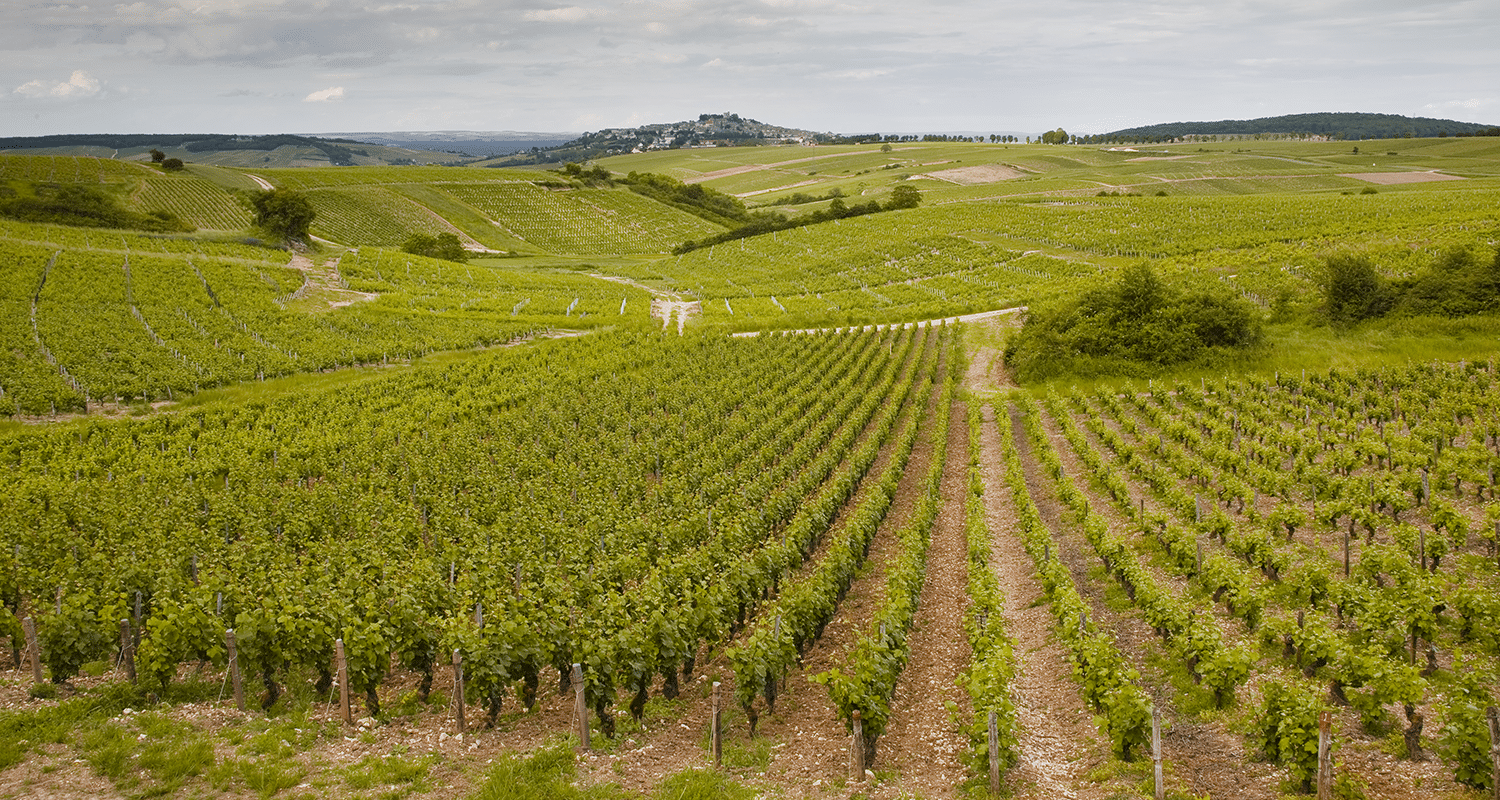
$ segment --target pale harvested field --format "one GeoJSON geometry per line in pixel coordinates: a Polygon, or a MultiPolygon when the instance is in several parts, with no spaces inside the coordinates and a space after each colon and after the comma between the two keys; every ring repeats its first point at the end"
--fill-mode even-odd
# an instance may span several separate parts
{"type": "Polygon", "coordinates": [[[995,183],[1025,176],[1027,173],[1000,164],[988,164],[944,170],[928,173],[921,176],[960,185],[975,185],[995,183]]]}
{"type": "Polygon", "coordinates": [[[1350,178],[1380,185],[1392,185],[1444,181],[1465,180],[1461,176],[1457,176],[1428,171],[1426,172],[1396,172],[1352,173],[1340,174],[1340,177],[1350,178]]]}

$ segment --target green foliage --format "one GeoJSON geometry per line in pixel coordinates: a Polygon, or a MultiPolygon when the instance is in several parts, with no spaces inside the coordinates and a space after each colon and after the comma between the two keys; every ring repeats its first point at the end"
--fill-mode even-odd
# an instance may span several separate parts
{"type": "Polygon", "coordinates": [[[346,769],[346,784],[354,790],[366,790],[383,786],[402,786],[413,791],[423,791],[428,785],[427,777],[437,757],[433,755],[419,757],[406,754],[394,754],[385,756],[367,756],[346,769]]]}
{"type": "Polygon", "coordinates": [[[1391,308],[1391,300],[1386,281],[1376,270],[1373,262],[1367,255],[1339,254],[1326,259],[1319,277],[1319,286],[1324,298],[1324,311],[1331,323],[1345,325],[1385,314],[1391,308]]]}
{"type": "Polygon", "coordinates": [[[1485,129],[1485,125],[1458,121],[1387,114],[1342,112],[1323,112],[1268,117],[1246,120],[1226,120],[1210,122],[1174,122],[1122,130],[1093,137],[1103,141],[1133,141],[1168,140],[1184,136],[1232,134],[1236,135],[1283,134],[1296,132],[1354,140],[1404,137],[1409,136],[1431,137],[1452,133],[1477,134],[1485,129]]]}
{"type": "Polygon", "coordinates": [[[887,210],[908,209],[919,207],[921,200],[921,192],[914,186],[905,183],[896,185],[892,190],[890,196],[885,207],[887,210]]]}
{"type": "Polygon", "coordinates": [[[255,225],[273,236],[286,241],[305,241],[316,214],[312,204],[304,194],[288,189],[275,189],[256,194],[251,200],[255,225]]]}
{"type": "Polygon", "coordinates": [[[700,184],[686,184],[669,176],[652,173],[638,173],[633,171],[619,181],[635,192],[696,215],[715,223],[723,225],[748,222],[751,218],[740,199],[700,184]]]}
{"type": "Polygon", "coordinates": [[[561,740],[533,751],[529,754],[507,754],[497,760],[488,773],[482,786],[472,796],[473,800],[602,800],[619,796],[617,791],[610,787],[581,788],[572,781],[576,771],[573,752],[567,740],[561,740]]]}
{"type": "Polygon", "coordinates": [[[401,248],[404,252],[461,263],[466,262],[470,256],[456,235],[450,232],[442,232],[434,236],[421,233],[412,233],[401,248]]]}
{"type": "Polygon", "coordinates": [[[191,231],[192,227],[182,222],[169,212],[161,211],[139,213],[122,208],[111,194],[102,189],[82,184],[13,184],[0,186],[0,216],[30,222],[37,222],[86,227],[118,228],[160,232],[191,231]]]}
{"type": "Polygon", "coordinates": [[[216,761],[212,743],[195,726],[153,713],[143,713],[111,721],[84,733],[78,740],[78,746],[95,772],[112,780],[119,789],[129,792],[138,791],[143,796],[169,794],[180,788],[187,779],[198,776],[214,766],[216,761]]]}
{"type": "Polygon", "coordinates": [[[1478,791],[1491,789],[1492,768],[1487,710],[1494,702],[1492,688],[1484,679],[1485,672],[1473,662],[1454,664],[1454,683],[1450,690],[1441,743],[1441,749],[1445,757],[1455,764],[1455,780],[1478,791]]]}
{"type": "Polygon", "coordinates": [[[1095,284],[1076,298],[1029,311],[1022,330],[1006,344],[1005,359],[1020,381],[1032,381],[1072,372],[1137,373],[1169,365],[1204,362],[1258,346],[1264,337],[1260,314],[1248,302],[1221,292],[1186,292],[1164,284],[1149,265],[1138,264],[1126,269],[1114,283],[1095,284]]]}
{"type": "Polygon", "coordinates": [[[81,593],[69,593],[61,600],[59,613],[43,615],[37,622],[37,631],[43,661],[49,669],[52,683],[65,683],[77,676],[85,663],[105,656],[114,640],[114,626],[100,618],[114,619],[119,617],[106,610],[95,610],[95,602],[81,593]]]}
{"type": "Polygon", "coordinates": [[[1263,701],[1256,718],[1252,739],[1267,760],[1285,767],[1301,792],[1310,791],[1317,774],[1318,760],[1319,716],[1324,706],[1319,696],[1301,684],[1282,678],[1274,678],[1263,686],[1263,701]]]}
{"type": "MultiPolygon", "coordinates": [[[[733,229],[696,241],[687,241],[673,249],[673,253],[679,255],[715,245],[779,231],[802,228],[820,223],[857,217],[900,208],[914,208],[920,204],[920,192],[913,201],[909,193],[902,193],[899,206],[895,200],[883,207],[876,201],[847,205],[841,197],[834,197],[826,208],[793,217],[787,217],[775,212],[764,210],[749,213],[744,223],[733,229]]],[[[914,187],[904,185],[896,188],[916,191],[914,187]]]]}
{"type": "Polygon", "coordinates": [[[1454,247],[1441,252],[1428,268],[1410,279],[1394,282],[1392,289],[1395,296],[1394,313],[1407,316],[1428,315],[1454,317],[1480,313],[1500,311],[1500,249],[1490,258],[1472,248],[1454,247]]]}
{"type": "Polygon", "coordinates": [[[1041,135],[1040,140],[1043,144],[1067,144],[1069,140],[1069,134],[1060,127],[1052,131],[1045,132],[1041,135]]]}
{"type": "Polygon", "coordinates": [[[79,726],[110,718],[128,707],[138,705],[142,699],[129,685],[112,685],[94,693],[70,698],[57,703],[28,708],[19,708],[0,712],[0,769],[7,769],[24,760],[28,752],[41,745],[67,742],[79,726]]]}
{"type": "Polygon", "coordinates": [[[1492,257],[1468,247],[1450,247],[1411,277],[1391,281],[1381,274],[1371,256],[1362,254],[1342,254],[1328,257],[1319,275],[1319,287],[1324,299],[1323,310],[1331,323],[1342,326],[1391,314],[1408,317],[1421,316],[1455,317],[1500,311],[1500,250],[1492,257]]]}
{"type": "Polygon", "coordinates": [[[180,172],[185,168],[185,164],[181,159],[175,158],[166,158],[160,162],[161,169],[166,172],[180,172]]]}

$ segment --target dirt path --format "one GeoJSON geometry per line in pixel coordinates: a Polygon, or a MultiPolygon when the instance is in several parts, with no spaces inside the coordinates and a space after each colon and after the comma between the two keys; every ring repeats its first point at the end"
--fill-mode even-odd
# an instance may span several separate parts
{"type": "Polygon", "coordinates": [[[283,303],[305,300],[311,301],[313,310],[329,310],[376,299],[378,294],[351,290],[347,288],[338,270],[340,256],[318,264],[305,254],[295,252],[287,266],[304,273],[304,284],[288,296],[279,300],[283,303]]]}
{"type": "Polygon", "coordinates": [[[263,191],[271,191],[275,189],[274,185],[265,179],[257,175],[249,173],[242,173],[244,174],[258,185],[263,191]]]}
{"type": "MultiPolygon", "coordinates": [[[[1018,516],[1006,483],[1000,436],[994,409],[987,405],[983,411],[981,463],[987,522],[993,536],[991,563],[1005,597],[1005,628],[1014,641],[1018,669],[1011,689],[1017,709],[1020,762],[1008,775],[1008,782],[1018,798],[1103,798],[1112,795],[1115,789],[1089,780],[1088,773],[1110,762],[1110,742],[1097,728],[1073,681],[1065,649],[1055,635],[1053,617],[1016,527],[1018,516]]],[[[1000,416],[1000,424],[1010,424],[1009,416],[1000,416]]]]}
{"type": "MultiPolygon", "coordinates": [[[[906,328],[935,326],[941,324],[982,321],[1025,312],[1027,307],[1016,307],[980,312],[957,316],[900,323],[884,323],[861,326],[813,329],[777,330],[775,333],[811,334],[851,330],[876,331],[894,327],[906,328]]],[[[731,335],[738,338],[757,337],[762,331],[743,331],[731,335]]]]}
{"type": "Polygon", "coordinates": [[[702,311],[701,301],[687,300],[680,294],[657,289],[629,278],[590,273],[591,277],[633,287],[649,293],[652,297],[650,311],[651,317],[662,320],[662,330],[667,330],[675,319],[679,335],[683,334],[689,318],[701,315],[702,311]]]}
{"type": "Polygon", "coordinates": [[[961,758],[969,743],[947,710],[951,704],[967,719],[970,697],[954,682],[970,662],[971,654],[963,626],[967,605],[967,550],[964,503],[967,490],[967,458],[968,434],[965,403],[956,399],[952,402],[945,463],[941,486],[942,505],[932,531],[926,566],[927,573],[909,642],[912,655],[897,684],[890,725],[880,741],[879,768],[895,770],[898,776],[881,784],[871,797],[957,798],[959,786],[968,776],[961,758]]]}

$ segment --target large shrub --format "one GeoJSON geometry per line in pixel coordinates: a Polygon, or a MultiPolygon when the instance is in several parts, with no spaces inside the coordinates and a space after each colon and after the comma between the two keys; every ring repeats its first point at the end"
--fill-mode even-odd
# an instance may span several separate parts
{"type": "Polygon", "coordinates": [[[1185,291],[1163,283],[1148,264],[1138,264],[1123,271],[1117,280],[1095,286],[1066,301],[1028,312],[1021,332],[1006,345],[1005,360],[1020,380],[1038,380],[1065,374],[1150,374],[1161,367],[1196,362],[1208,363],[1224,354],[1258,346],[1263,340],[1261,315],[1250,303],[1224,292],[1185,291]]]}

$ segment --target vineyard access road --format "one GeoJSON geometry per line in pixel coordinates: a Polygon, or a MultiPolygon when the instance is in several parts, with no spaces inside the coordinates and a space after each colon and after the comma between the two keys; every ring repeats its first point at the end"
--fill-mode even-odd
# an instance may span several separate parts
{"type": "MultiPolygon", "coordinates": [[[[943,324],[963,323],[989,320],[1013,314],[1024,313],[1027,309],[1026,305],[1010,308],[979,312],[957,316],[900,323],[882,323],[859,326],[813,329],[801,329],[765,331],[769,333],[781,333],[804,334],[848,331],[852,330],[875,331],[895,327],[900,328],[927,327],[943,324]]],[[[762,331],[745,331],[732,334],[735,338],[753,337],[761,335],[762,331]]]]}
{"type": "Polygon", "coordinates": [[[647,292],[652,295],[651,308],[651,316],[662,320],[662,328],[666,331],[675,317],[679,335],[683,335],[689,317],[701,314],[701,302],[694,300],[686,300],[678,293],[659,290],[634,280],[619,276],[609,276],[590,272],[591,277],[630,286],[647,292]]]}

